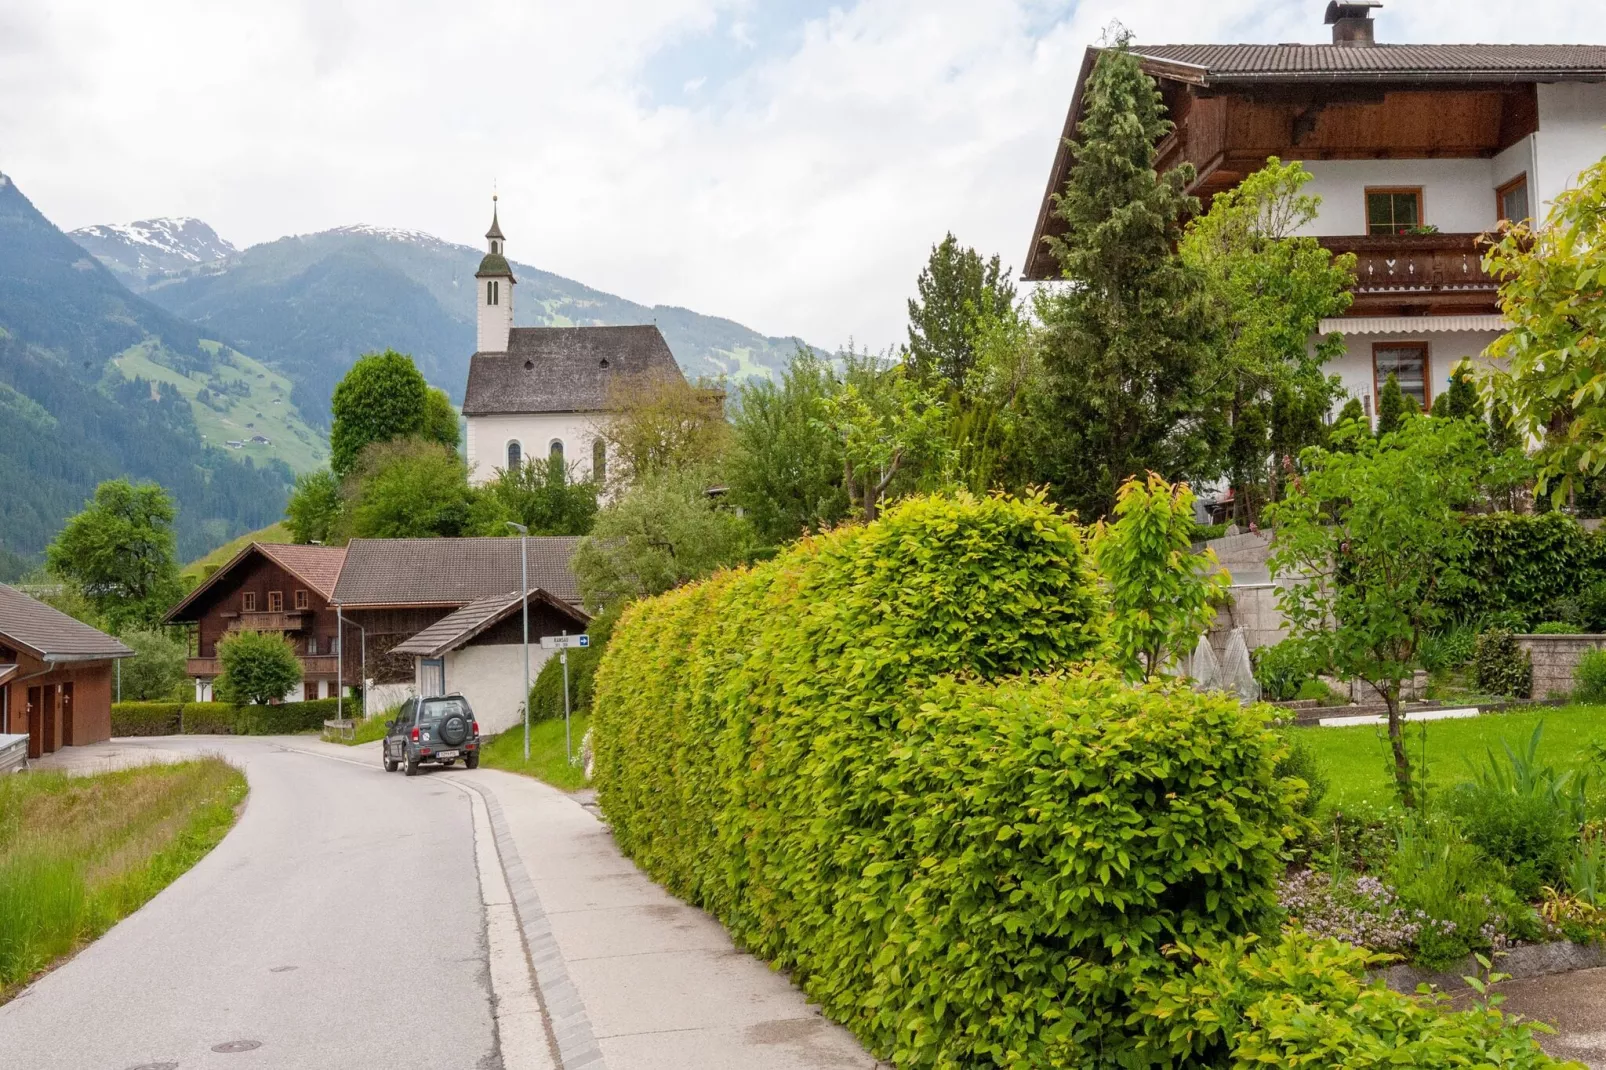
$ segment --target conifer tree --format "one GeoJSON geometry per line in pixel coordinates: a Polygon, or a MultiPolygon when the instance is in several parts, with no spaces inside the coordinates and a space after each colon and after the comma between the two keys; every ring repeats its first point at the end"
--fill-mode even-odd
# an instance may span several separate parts
{"type": "Polygon", "coordinates": [[[968,374],[976,360],[976,328],[989,317],[1012,312],[1017,301],[1014,287],[997,254],[986,262],[975,249],[960,246],[951,231],[933,250],[917,281],[918,298],[908,300],[909,361],[918,379],[927,384],[940,376],[956,390],[964,391],[968,374]]]}
{"type": "MultiPolygon", "coordinates": [[[[1479,394],[1470,368],[1463,364],[1456,367],[1452,373],[1449,389],[1441,397],[1445,402],[1445,415],[1451,418],[1474,418],[1480,421],[1485,421],[1485,407],[1479,394]]],[[[1434,402],[1436,409],[1438,399],[1434,402]]]]}
{"type": "Polygon", "coordinates": [[[1089,79],[1085,115],[1072,148],[1077,161],[1064,191],[1055,197],[1055,212],[1067,227],[1064,236],[1047,238],[1068,286],[1038,294],[1037,311],[1042,323],[1044,386],[1035,419],[1039,473],[1057,498],[1092,521],[1113,506],[1116,489],[1129,477],[1153,470],[1171,480],[1203,480],[1218,475],[1227,434],[1223,424],[1225,382],[1203,374],[1211,357],[1203,276],[1175,255],[1184,220],[1198,211],[1198,201],[1185,192],[1194,170],[1185,164],[1160,176],[1154,171],[1155,145],[1174,125],[1163,117],[1159,91],[1123,44],[1102,52],[1089,79]]]}
{"type": "Polygon", "coordinates": [[[1400,423],[1406,412],[1405,396],[1400,388],[1396,374],[1390,372],[1379,395],[1377,412],[1378,416],[1376,432],[1379,437],[1398,430],[1400,423]]]}

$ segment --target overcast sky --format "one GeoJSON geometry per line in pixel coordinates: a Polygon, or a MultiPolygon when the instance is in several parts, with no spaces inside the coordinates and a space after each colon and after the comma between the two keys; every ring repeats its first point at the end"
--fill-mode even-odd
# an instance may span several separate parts
{"type": "MultiPolygon", "coordinates": [[[[166,215],[197,215],[238,246],[358,222],[424,230],[450,240],[481,244],[493,181],[501,190],[502,222],[513,257],[640,302],[676,304],[830,347],[854,339],[878,349],[903,338],[905,300],[930,246],[948,231],[1020,268],[1083,50],[1117,17],[1142,42],[1325,41],[1324,0],[842,0],[515,0],[503,4],[440,0],[259,0],[251,5],[204,0],[0,0],[0,167],[61,228],[166,215]]],[[[1380,41],[1606,42],[1600,0],[1393,0],[1377,16],[1380,41]]]]}

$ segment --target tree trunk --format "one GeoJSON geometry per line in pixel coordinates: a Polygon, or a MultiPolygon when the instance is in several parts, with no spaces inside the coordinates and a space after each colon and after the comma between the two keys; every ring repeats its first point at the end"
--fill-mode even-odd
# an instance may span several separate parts
{"type": "Polygon", "coordinates": [[[1409,809],[1414,809],[1416,805],[1409,760],[1403,741],[1403,720],[1400,710],[1400,680],[1390,681],[1383,693],[1388,712],[1388,734],[1392,750],[1396,787],[1403,805],[1409,809]]]}

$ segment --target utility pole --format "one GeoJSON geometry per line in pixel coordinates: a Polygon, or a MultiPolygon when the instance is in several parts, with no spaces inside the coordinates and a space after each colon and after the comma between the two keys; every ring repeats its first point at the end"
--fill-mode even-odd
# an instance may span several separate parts
{"type": "MultiPolygon", "coordinates": [[[[528,527],[512,521],[506,521],[507,525],[521,533],[521,592],[522,596],[524,688],[523,695],[523,759],[528,764],[530,753],[529,737],[530,727],[529,699],[530,695],[530,668],[529,645],[527,551],[528,527]]],[[[565,698],[567,704],[567,690],[565,686],[565,698]]]]}

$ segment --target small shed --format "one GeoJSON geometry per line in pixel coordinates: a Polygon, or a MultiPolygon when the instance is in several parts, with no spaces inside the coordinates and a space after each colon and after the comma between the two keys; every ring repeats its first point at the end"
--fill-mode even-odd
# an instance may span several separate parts
{"type": "Polygon", "coordinates": [[[111,738],[111,705],[116,660],[134,655],[134,651],[116,639],[9,586],[0,583],[0,734],[25,736],[27,757],[37,758],[66,746],[82,746],[111,738]]]}
{"type": "MultiPolygon", "coordinates": [[[[467,697],[483,733],[492,735],[519,724],[524,693],[523,593],[514,591],[476,600],[446,616],[393,649],[393,653],[410,655],[414,658],[416,694],[426,696],[457,692],[467,697]]],[[[540,637],[583,633],[590,621],[589,616],[568,602],[540,588],[529,591],[529,673],[532,683],[550,652],[539,646],[540,637]]]]}

